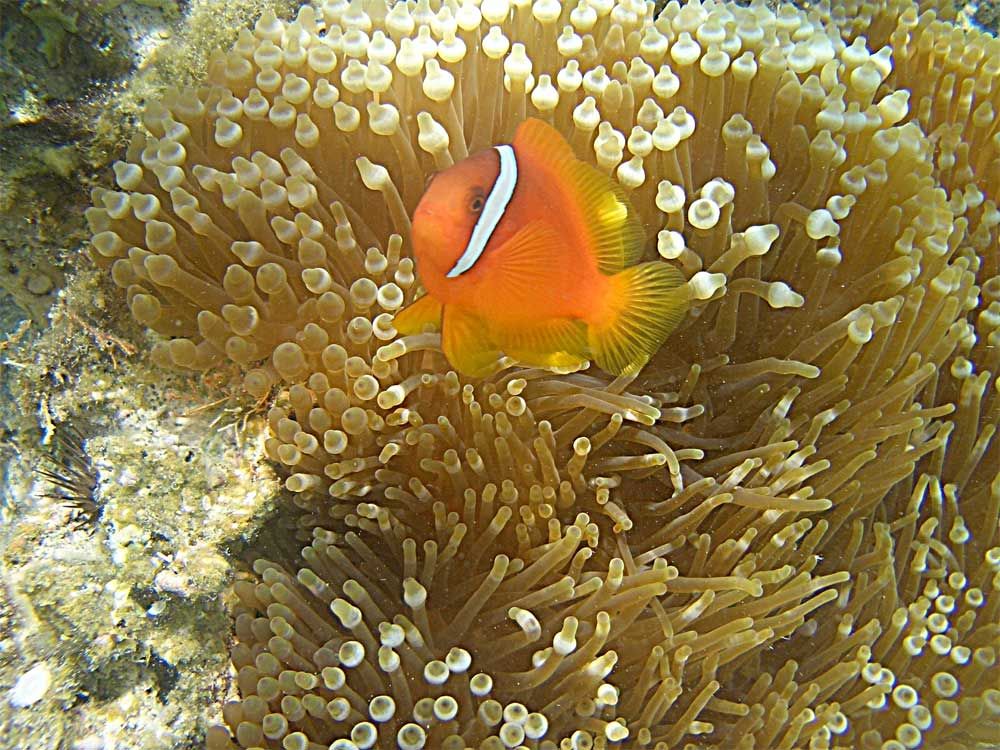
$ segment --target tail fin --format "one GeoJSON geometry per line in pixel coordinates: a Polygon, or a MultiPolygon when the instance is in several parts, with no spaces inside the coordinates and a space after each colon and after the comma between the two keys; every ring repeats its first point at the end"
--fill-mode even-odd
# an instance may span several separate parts
{"type": "Polygon", "coordinates": [[[658,349],[683,319],[689,304],[685,278],[677,269],[662,261],[652,261],[627,268],[611,278],[609,309],[606,322],[589,325],[588,330],[588,343],[596,363],[607,372],[618,375],[634,372],[641,368],[658,349]]]}

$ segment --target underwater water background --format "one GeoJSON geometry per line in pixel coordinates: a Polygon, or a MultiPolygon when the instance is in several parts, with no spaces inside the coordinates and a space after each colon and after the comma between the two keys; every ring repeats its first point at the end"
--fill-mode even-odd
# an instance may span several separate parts
{"type": "MultiPolygon", "coordinates": [[[[305,420],[287,393],[294,378],[279,373],[265,384],[266,396],[255,393],[252,382],[245,379],[248,368],[225,358],[208,369],[192,366],[187,372],[163,366],[163,350],[154,348],[166,339],[144,320],[141,324],[130,307],[134,297],[113,280],[112,259],[100,265],[91,258],[91,240],[98,233],[85,219],[85,211],[92,205],[92,189],[114,189],[116,179],[111,163],[124,158],[132,135],[140,126],[143,111],[151,102],[157,103],[168,85],[196,85],[205,78],[213,50],[230,48],[241,29],[251,29],[263,12],[273,12],[280,19],[294,19],[300,4],[288,0],[238,0],[237,2],[214,2],[210,0],[0,0],[0,750],[20,750],[21,748],[97,750],[102,748],[209,748],[256,746],[240,739],[237,727],[253,724],[255,730],[245,729],[246,737],[256,737],[256,726],[263,720],[244,704],[224,716],[222,706],[228,701],[231,706],[251,693],[234,676],[263,652],[267,652],[268,639],[234,625],[234,617],[243,613],[249,620],[255,597],[258,609],[267,610],[266,594],[249,592],[265,580],[273,586],[280,569],[254,563],[268,560],[294,573],[303,565],[302,548],[323,535],[314,530],[339,523],[355,524],[358,530],[378,529],[379,522],[390,523],[373,510],[371,519],[351,510],[329,516],[292,499],[289,476],[301,477],[299,484],[317,485],[321,481],[324,498],[332,484],[343,479],[321,469],[300,471],[292,467],[301,460],[278,459],[279,446],[267,443],[280,433],[278,423],[283,419],[305,420]],[[269,411],[274,404],[285,410],[284,417],[269,411]],[[232,731],[234,745],[227,745],[222,736],[232,731]]],[[[985,270],[974,282],[983,291],[977,296],[980,306],[962,312],[971,324],[993,327],[993,340],[981,335],[982,341],[962,349],[966,356],[948,359],[949,364],[929,377],[944,384],[949,377],[974,379],[963,368],[980,377],[988,373],[976,397],[958,387],[941,386],[948,397],[939,403],[926,403],[927,410],[954,402],[959,415],[972,420],[973,427],[952,441],[953,448],[978,457],[965,472],[965,460],[945,457],[928,449],[926,462],[897,476],[903,463],[890,463],[881,471],[869,469],[864,481],[878,485],[880,473],[887,483],[914,483],[921,472],[958,475],[968,482],[961,497],[975,498],[976,506],[965,513],[966,521],[952,523],[960,505],[954,494],[930,489],[927,514],[949,519],[948,527],[921,526],[907,531],[906,519],[918,511],[903,510],[893,517],[881,516],[877,511],[847,521],[833,513],[831,522],[844,524],[838,544],[819,553],[819,539],[809,535],[803,525],[792,546],[802,542],[818,559],[811,566],[821,565],[824,556],[828,567],[821,567],[824,576],[835,576],[845,569],[844,579],[832,579],[827,591],[837,591],[822,602],[822,607],[839,607],[852,613],[851,620],[829,629],[857,646],[877,639],[864,631],[861,613],[880,621],[879,633],[895,632],[901,639],[914,636],[880,610],[877,600],[891,598],[887,592],[869,601],[864,598],[864,587],[885,586],[884,572],[893,566],[877,568],[889,545],[901,545],[907,555],[929,537],[921,553],[939,562],[946,573],[961,573],[962,585],[944,573],[939,577],[942,590],[950,580],[955,591],[935,593],[933,609],[929,598],[921,617],[931,612],[980,612],[973,628],[971,617],[958,624],[924,628],[927,643],[935,636],[951,639],[943,654],[935,651],[933,665],[919,668],[920,678],[913,680],[921,698],[916,705],[932,705],[934,700],[942,704],[937,712],[926,716],[912,711],[907,694],[884,691],[889,709],[880,708],[878,698],[850,696],[844,702],[864,706],[871,700],[873,717],[858,719],[858,735],[847,746],[896,748],[898,747],[986,748],[1000,747],[1000,670],[994,656],[1000,651],[1000,579],[995,572],[1000,568],[1000,550],[983,562],[983,555],[973,562],[945,545],[962,537],[965,522],[973,537],[993,538],[988,555],[1000,544],[995,505],[1000,497],[998,440],[993,436],[998,418],[997,373],[981,363],[995,363],[997,359],[994,342],[1000,325],[1000,277],[996,221],[982,219],[985,250],[979,250],[985,270]],[[954,664],[974,670],[977,694],[968,693],[969,704],[960,704],[968,723],[947,721],[953,702],[958,716],[959,702],[948,695],[945,678],[934,681],[954,664]],[[978,605],[962,604],[969,601],[965,577],[983,582],[978,605]],[[851,553],[863,563],[852,569],[853,558],[840,567],[836,556],[851,553]],[[953,649],[968,635],[967,655],[953,649]],[[883,523],[896,538],[875,528],[883,523]],[[941,729],[953,724],[959,727],[953,733],[941,729]]],[[[631,550],[619,542],[598,542],[595,535],[593,561],[602,563],[601,577],[588,568],[589,555],[567,557],[564,574],[548,572],[547,585],[559,586],[566,576],[583,575],[577,582],[611,579],[613,564],[607,561],[617,555],[645,566],[647,579],[631,582],[625,588],[646,586],[655,593],[634,594],[647,597],[641,601],[647,615],[658,605],[648,604],[658,598],[673,607],[671,616],[679,630],[715,600],[728,601],[742,584],[717,583],[728,576],[719,572],[728,556],[737,559],[757,535],[778,535],[763,527],[744,532],[740,517],[720,525],[730,535],[721,553],[700,539],[703,531],[694,517],[691,527],[670,525],[693,508],[679,502],[673,511],[662,510],[669,503],[670,493],[679,489],[669,479],[666,455],[658,445],[676,441],[677,460],[697,465],[696,454],[710,453],[708,433],[697,435],[682,426],[689,417],[682,402],[673,403],[663,394],[685,394],[694,401],[714,365],[707,361],[699,365],[706,374],[700,382],[685,369],[678,377],[655,374],[656,363],[637,381],[634,390],[608,396],[600,412],[614,427],[596,423],[585,436],[587,451],[617,450],[620,443],[630,448],[591,459],[592,474],[578,471],[581,485],[575,491],[593,498],[586,510],[618,535],[626,520],[640,529],[645,511],[654,530],[643,529],[645,546],[631,550]],[[658,556],[652,551],[673,542],[655,529],[683,529],[691,558],[683,552],[674,552],[690,566],[679,578],[703,582],[679,589],[670,597],[654,587],[660,584],[670,590],[668,580],[659,580],[662,570],[652,564],[658,556]],[[646,409],[671,416],[650,433],[642,431],[649,426],[628,416],[610,417],[614,410],[634,415],[646,409]],[[641,505],[648,496],[655,509],[641,505]],[[648,455],[663,456],[662,463],[648,455]],[[718,579],[713,585],[702,580],[718,579]]],[[[765,661],[745,669],[730,685],[723,685],[723,693],[704,698],[707,711],[725,740],[713,740],[712,724],[684,713],[710,683],[717,685],[726,679],[707,676],[722,667],[714,662],[690,668],[685,693],[661,725],[670,727],[650,732],[640,741],[644,701],[654,702],[649,696],[630,697],[625,687],[652,679],[652,668],[643,671],[653,641],[633,599],[623,599],[613,614],[623,620],[637,619],[639,631],[615,631],[611,637],[620,639],[617,671],[607,670],[608,684],[615,684],[614,699],[605,704],[588,695],[589,715],[579,723],[609,747],[654,747],[657,741],[664,747],[695,747],[739,739],[740,718],[753,714],[749,707],[736,705],[754,691],[770,716],[786,712],[786,720],[791,706],[801,710],[812,704],[799,689],[808,692],[808,682],[827,672],[817,669],[797,682],[780,670],[782,661],[765,661]],[[770,671],[768,679],[782,680],[793,699],[786,700],[784,708],[775,708],[779,699],[765,697],[769,688],[753,681],[760,676],[753,670],[770,671]],[[672,724],[684,721],[691,725],[683,733],[672,724]]],[[[509,403],[525,404],[532,420],[532,410],[543,416],[550,407],[556,430],[589,408],[594,409],[593,392],[613,389],[609,377],[593,381],[566,381],[588,392],[588,396],[567,406],[552,405],[563,393],[556,384],[537,394],[530,387],[512,383],[512,377],[496,381],[503,383],[499,390],[476,391],[476,398],[488,405],[492,396],[504,400],[499,411],[507,409],[515,423],[525,412],[509,403]]],[[[511,600],[527,613],[521,622],[515,613],[507,617],[509,601],[476,634],[482,655],[476,650],[473,664],[487,664],[493,640],[507,647],[523,631],[530,634],[535,624],[544,632],[543,641],[552,642],[562,633],[564,610],[553,604],[549,621],[530,623],[531,605],[514,596],[511,600]]],[[[980,29],[995,36],[1000,21],[1000,5],[995,0],[958,4],[945,22],[962,31],[980,29]]],[[[997,162],[978,155],[997,146],[996,125],[988,137],[976,142],[984,151],[965,151],[963,158],[974,166],[983,166],[989,188],[981,191],[975,202],[968,190],[964,198],[970,215],[991,201],[994,214],[998,197],[989,191],[998,179],[997,162]]],[[[303,738],[289,740],[282,746],[282,738],[295,730],[304,734],[312,719],[297,723],[302,701],[287,712],[291,719],[274,719],[272,725],[285,721],[285,729],[268,738],[264,747],[327,747],[334,739],[322,725],[316,731],[321,744],[308,745],[303,738]]],[[[509,675],[532,670],[535,649],[517,641],[518,666],[497,666],[497,697],[503,688],[507,696],[499,699],[518,701],[517,681],[509,675]]],[[[771,734],[762,718],[759,726],[745,733],[756,738],[756,748],[809,747],[783,724],[771,734]]],[[[441,359],[435,360],[442,382],[434,381],[437,395],[427,395],[428,409],[446,411],[472,392],[443,382],[447,368],[441,359]]],[[[744,458],[753,458],[753,449],[730,451],[737,458],[722,457],[723,450],[705,460],[721,480],[728,476],[738,486],[739,480],[733,478],[744,458]]],[[[446,477],[445,457],[422,453],[412,460],[414,476],[446,477]],[[437,461],[432,472],[421,461],[437,461]]],[[[689,223],[683,230],[686,239],[694,238],[686,252],[714,253],[715,260],[722,254],[707,230],[701,235],[689,223]]],[[[811,723],[829,722],[831,727],[846,715],[829,706],[826,694],[816,703],[829,710],[829,715],[809,707],[812,718],[801,718],[797,731],[811,723]]],[[[741,433],[762,433],[778,426],[761,418],[742,423],[743,415],[723,427],[741,433]]],[[[539,549],[523,555],[528,567],[564,537],[546,537],[549,528],[539,520],[539,549]]],[[[908,669],[910,658],[896,653],[882,640],[881,667],[890,666],[901,675],[908,669]]],[[[758,295],[758,305],[779,308],[787,292],[774,288],[773,291],[754,292],[752,283],[743,287],[748,297],[758,295]]],[[[785,625],[775,610],[767,621],[774,643],[762,638],[770,652],[783,646],[793,633],[774,635],[785,625]]],[[[812,567],[777,555],[773,568],[790,579],[794,567],[796,575],[811,575],[812,567]]],[[[358,206],[378,206],[374,227],[392,226],[385,217],[392,209],[383,207],[382,196],[365,193],[358,206]]],[[[444,599],[452,589],[461,598],[474,599],[475,588],[463,583],[461,569],[450,573],[444,599]]],[[[738,229],[786,220],[764,212],[741,208],[745,220],[738,229]]],[[[551,438],[559,459],[573,469],[574,451],[581,455],[578,440],[557,444],[560,436],[551,438]]],[[[443,512],[426,523],[444,555],[453,538],[434,526],[448,523],[443,512]]],[[[505,539],[511,559],[530,549],[528,532],[505,539]]],[[[643,194],[645,218],[654,215],[665,193],[656,193],[655,184],[643,194]]],[[[763,397],[755,390],[729,392],[721,380],[714,384],[734,403],[763,397]]],[[[520,481],[515,461],[496,471],[496,483],[520,481]]],[[[807,142],[788,145],[768,141],[779,170],[785,166],[780,156],[807,142]]],[[[553,735],[573,723],[554,707],[553,718],[546,719],[553,735]]],[[[523,688],[529,710],[540,713],[550,702],[523,688]]],[[[794,633],[814,632],[825,627],[823,609],[794,633]]],[[[780,331],[789,351],[812,331],[780,331]]],[[[414,135],[411,152],[417,154],[423,168],[442,166],[431,159],[431,151],[421,152],[414,135]]],[[[460,603],[451,602],[433,626],[441,628],[460,611],[460,603]]],[[[809,284],[814,279],[798,278],[787,294],[808,297],[809,284]]],[[[679,250],[661,249],[660,255],[682,265],[694,262],[679,250]]],[[[712,630],[739,619],[735,608],[711,620],[712,630]]],[[[910,583],[900,585],[900,606],[916,600],[921,591],[910,591],[910,583]]],[[[576,485],[562,465],[552,470],[559,475],[551,486],[576,485]]],[[[724,631],[697,643],[710,653],[714,637],[739,639],[739,633],[724,631]]],[[[705,264],[705,271],[729,270],[731,276],[738,262],[705,264]]],[[[581,614],[580,644],[600,628],[596,624],[587,630],[585,615],[581,614]]],[[[694,306],[703,313],[719,287],[712,287],[694,306]]],[[[810,651],[824,653],[824,647],[805,647],[794,655],[808,665],[810,651]]],[[[569,676],[559,689],[573,696],[573,687],[583,676],[569,676]]],[[[340,153],[363,155],[358,141],[349,141],[340,153]]],[[[864,687],[879,685],[878,670],[865,673],[864,687]]],[[[758,498],[746,498],[743,508],[765,512],[758,498]]],[[[808,380],[809,366],[781,373],[808,380]]],[[[615,114],[601,113],[628,137],[629,133],[615,114]]],[[[378,503],[374,497],[360,492],[352,504],[378,503]]],[[[443,743],[444,731],[436,735],[431,730],[427,748],[443,743]]],[[[699,193],[702,185],[686,185],[689,200],[708,193],[699,193]]],[[[770,586],[785,585],[779,575],[758,578],[770,586]]],[[[495,539],[482,541],[484,553],[493,559],[495,539]]],[[[996,99],[996,88],[976,89],[977,96],[996,99]]],[[[785,410],[793,403],[774,398],[770,409],[785,410]]],[[[676,370],[679,365],[668,350],[661,359],[676,370]]],[[[869,431],[885,430],[893,435],[894,425],[868,425],[869,431]]],[[[531,431],[526,450],[534,450],[531,440],[551,433],[531,431]]],[[[961,105],[945,101],[937,106],[953,113],[961,105]]],[[[685,106],[694,111],[705,102],[683,99],[685,106]]],[[[396,735],[374,747],[397,747],[396,735]]],[[[937,425],[922,437],[931,442],[938,437],[937,425]]],[[[462,495],[448,509],[459,517],[462,495]]],[[[350,460],[374,461],[374,455],[360,453],[350,460]]],[[[938,139],[947,142],[952,133],[940,132],[932,145],[938,147],[938,139]]],[[[524,744],[531,748],[546,746],[528,736],[524,744]]],[[[285,440],[286,445],[309,443],[305,437],[285,440]]],[[[819,520],[825,510],[821,505],[809,506],[819,520]]],[[[268,710],[268,716],[279,716],[280,700],[268,710]]],[[[817,208],[832,194],[817,192],[817,208]]],[[[357,264],[359,277],[369,272],[363,260],[357,264]]],[[[787,459],[808,466],[808,455],[787,459]]],[[[574,528],[574,514],[563,519],[566,528],[574,528]]],[[[683,267],[690,278],[702,265],[683,267]]],[[[871,314],[877,330],[882,307],[871,314]]],[[[711,155],[722,163],[722,151],[712,147],[711,155]]],[[[518,511],[514,522],[525,519],[530,510],[518,511]]],[[[398,494],[420,493],[407,484],[398,494]]],[[[393,523],[411,522],[405,511],[393,523]]],[[[324,617],[331,618],[329,606],[317,608],[324,617]]],[[[766,388],[766,371],[755,384],[766,388]]],[[[933,413],[930,419],[943,419],[949,412],[933,413]]],[[[474,557],[466,547],[458,560],[474,557]]],[[[526,499],[531,485],[527,480],[521,492],[526,499]]],[[[309,689],[288,690],[288,695],[308,693],[309,689]]],[[[333,236],[333,227],[344,223],[331,220],[328,233],[333,236]]],[[[382,157],[396,153],[386,147],[379,152],[382,157]]],[[[847,286],[842,297],[854,305],[847,286]]],[[[555,34],[538,40],[555,44],[555,34]]],[[[370,620],[373,612],[356,601],[370,620]]],[[[824,418],[818,407],[816,431],[824,418]]],[[[985,58],[998,56],[996,44],[985,58]]],[[[806,403],[826,403],[820,395],[806,403]]],[[[888,387],[885,382],[872,381],[872,387],[888,387]]],[[[921,352],[933,360],[933,347],[921,352]]],[[[960,96],[959,86],[952,92],[956,103],[960,96]]],[[[614,172],[627,182],[630,173],[614,172]]],[[[580,524],[581,534],[588,535],[587,524],[580,524]]],[[[825,732],[838,747],[833,730],[825,732]]],[[[288,608],[308,621],[293,604],[288,608]]],[[[689,486],[695,474],[683,474],[689,486]]],[[[740,377],[738,369],[731,373],[732,382],[740,377]]],[[[563,113],[565,122],[573,122],[570,113],[563,113]]],[[[422,175],[407,175],[423,184],[422,175]]],[[[606,539],[616,538],[602,526],[606,539]]],[[[403,192],[403,203],[409,203],[411,196],[403,192]]],[[[420,674],[412,678],[424,688],[420,674]]],[[[803,435],[809,431],[808,421],[801,428],[803,435]]],[[[498,719],[497,726],[515,723],[498,719]]],[[[839,0],[826,3],[836,10],[839,0]]],[[[423,402],[408,404],[416,411],[423,402]]],[[[476,570],[484,578],[490,569],[476,570]]],[[[848,147],[856,146],[857,140],[846,141],[848,147]]],[[[795,601],[807,600],[801,591],[795,601]]],[[[433,655],[444,661],[446,652],[433,655]]],[[[348,497],[356,488],[343,489],[348,497]]],[[[682,476],[680,468],[669,477],[682,476]]],[[[936,641],[928,649],[937,648],[942,641],[936,641]]],[[[928,523],[927,517],[919,516],[921,524],[928,523]]],[[[421,565],[434,566],[421,557],[421,565]]],[[[739,339],[732,347],[745,346],[739,339]]],[[[476,748],[484,736],[476,736],[476,748]]],[[[377,638],[381,630],[371,627],[377,638]]],[[[922,10],[931,3],[918,3],[922,10]]],[[[854,308],[845,307],[838,316],[854,308]]],[[[426,421],[437,424],[433,415],[426,421]]],[[[908,447],[923,450],[921,444],[908,447]]],[[[540,503],[532,496],[535,509],[540,503]]],[[[830,309],[840,309],[831,301],[830,309]]],[[[650,687],[649,695],[659,695],[650,687]]]]}

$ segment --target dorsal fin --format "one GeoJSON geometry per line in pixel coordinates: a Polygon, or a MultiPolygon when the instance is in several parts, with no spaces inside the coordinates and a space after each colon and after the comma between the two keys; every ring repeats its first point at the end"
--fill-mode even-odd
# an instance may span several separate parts
{"type": "Polygon", "coordinates": [[[586,249],[595,254],[599,271],[609,276],[638,261],[642,252],[645,235],[636,211],[618,183],[575,156],[567,141],[553,127],[539,119],[528,119],[521,123],[516,132],[513,144],[517,152],[522,153],[548,170],[579,208],[584,225],[584,233],[588,240],[586,249]]]}

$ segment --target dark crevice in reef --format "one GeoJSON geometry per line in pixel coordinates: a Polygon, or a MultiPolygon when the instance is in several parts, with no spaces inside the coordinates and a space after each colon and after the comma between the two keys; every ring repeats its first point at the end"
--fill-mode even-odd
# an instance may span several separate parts
{"type": "Polygon", "coordinates": [[[161,703],[168,703],[167,697],[176,685],[180,678],[180,673],[177,667],[168,662],[160,656],[155,651],[151,651],[147,666],[152,671],[156,687],[156,694],[161,703]]]}
{"type": "Polygon", "coordinates": [[[248,569],[256,559],[268,559],[293,569],[301,563],[299,553],[303,541],[309,539],[309,532],[302,527],[303,511],[293,504],[285,492],[269,516],[253,529],[250,536],[239,535],[224,541],[220,546],[220,550],[230,559],[240,561],[248,569]]]}

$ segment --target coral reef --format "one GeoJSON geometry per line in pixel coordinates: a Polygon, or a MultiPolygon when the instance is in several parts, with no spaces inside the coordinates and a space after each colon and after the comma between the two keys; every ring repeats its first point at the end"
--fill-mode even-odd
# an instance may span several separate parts
{"type": "Polygon", "coordinates": [[[805,12],[790,5],[667,4],[658,17],[642,2],[433,4],[330,3],[302,8],[292,23],[268,14],[210,63],[207,86],[168,92],[143,114],[144,129],[115,168],[117,190],[97,189],[89,212],[95,258],[124,290],[134,318],[164,336],[151,355],[161,365],[193,370],[238,366],[249,395],[272,399],[266,453],[284,472],[313,536],[298,562],[257,561],[255,582],[240,582],[234,659],[240,696],[208,738],[212,748],[603,746],[822,747],[959,747],[987,740],[999,727],[1000,695],[986,675],[997,659],[998,569],[997,381],[1000,298],[996,39],[956,27],[905,1],[836,3],[805,12]],[[434,334],[396,338],[391,315],[416,292],[407,221],[427,174],[509,135],[525,116],[545,117],[628,192],[652,234],[647,252],[682,267],[694,308],[688,319],[637,380],[514,369],[482,382],[464,382],[447,369],[434,334]]]}
{"type": "Polygon", "coordinates": [[[93,328],[84,327],[67,300],[94,302],[95,288],[76,281],[53,311],[50,336],[25,336],[4,351],[4,448],[14,436],[18,458],[6,461],[0,558],[0,719],[4,729],[0,748],[180,748],[201,746],[210,707],[219,701],[228,662],[226,635],[230,628],[226,599],[234,563],[274,509],[277,483],[266,464],[252,413],[236,402],[218,404],[220,391],[147,367],[93,328]],[[71,491],[100,507],[100,516],[81,526],[60,489],[58,477],[68,478],[71,491]],[[37,472],[54,465],[41,456],[46,451],[59,463],[54,484],[37,472]],[[39,695],[41,681],[25,677],[48,674],[47,689],[39,695]],[[80,431],[68,447],[60,435],[80,431]],[[246,414],[251,423],[239,433],[236,428],[246,414]]]}
{"type": "Polygon", "coordinates": [[[217,383],[167,375],[135,355],[146,336],[109,292],[110,282],[80,258],[88,237],[82,216],[95,170],[104,169],[141,98],[156,97],[171,69],[197,77],[201,50],[233,42],[238,27],[277,3],[229,3],[222,14],[211,3],[191,2],[171,38],[162,13],[125,3],[100,18],[79,16],[80,36],[68,41],[61,66],[50,67],[16,3],[1,10],[6,54],[0,54],[0,96],[7,106],[0,131],[0,244],[0,468],[4,486],[0,504],[0,748],[181,748],[202,746],[206,723],[216,715],[227,683],[227,595],[234,569],[249,542],[268,550],[286,521],[274,513],[277,484],[264,460],[253,400],[228,399],[217,383]],[[73,468],[58,455],[64,427],[80,428],[80,458],[97,482],[89,496],[103,511],[93,524],[79,528],[59,489],[37,471],[58,461],[60,471],[73,468]],[[111,23],[129,42],[102,52],[92,31],[97,21],[111,23]],[[90,54],[114,56],[106,68],[88,63],[90,54]],[[120,85],[105,78],[131,69],[136,75],[120,85]],[[173,67],[155,62],[160,44],[173,67]]]}
{"type": "Polygon", "coordinates": [[[87,154],[92,124],[86,113],[86,100],[100,96],[100,82],[118,79],[143,60],[140,48],[151,38],[168,32],[161,12],[134,13],[134,5],[111,12],[95,13],[91,2],[76,0],[34,0],[4,7],[0,46],[0,146],[4,156],[0,168],[0,293],[4,319],[8,314],[41,323],[59,288],[63,287],[68,255],[84,241],[79,214],[83,209],[81,183],[92,163],[87,154]]]}
{"type": "Polygon", "coordinates": [[[208,1],[191,2],[182,20],[175,0],[108,0],[31,0],[5,7],[0,41],[0,149],[4,156],[0,169],[0,299],[4,315],[42,323],[58,289],[65,285],[65,271],[78,271],[77,249],[84,240],[79,214],[84,210],[88,183],[117,155],[145,98],[156,98],[166,82],[192,81],[203,73],[205,50],[232,43],[237,29],[266,9],[287,11],[287,0],[232,2],[223,9],[208,1]]]}

